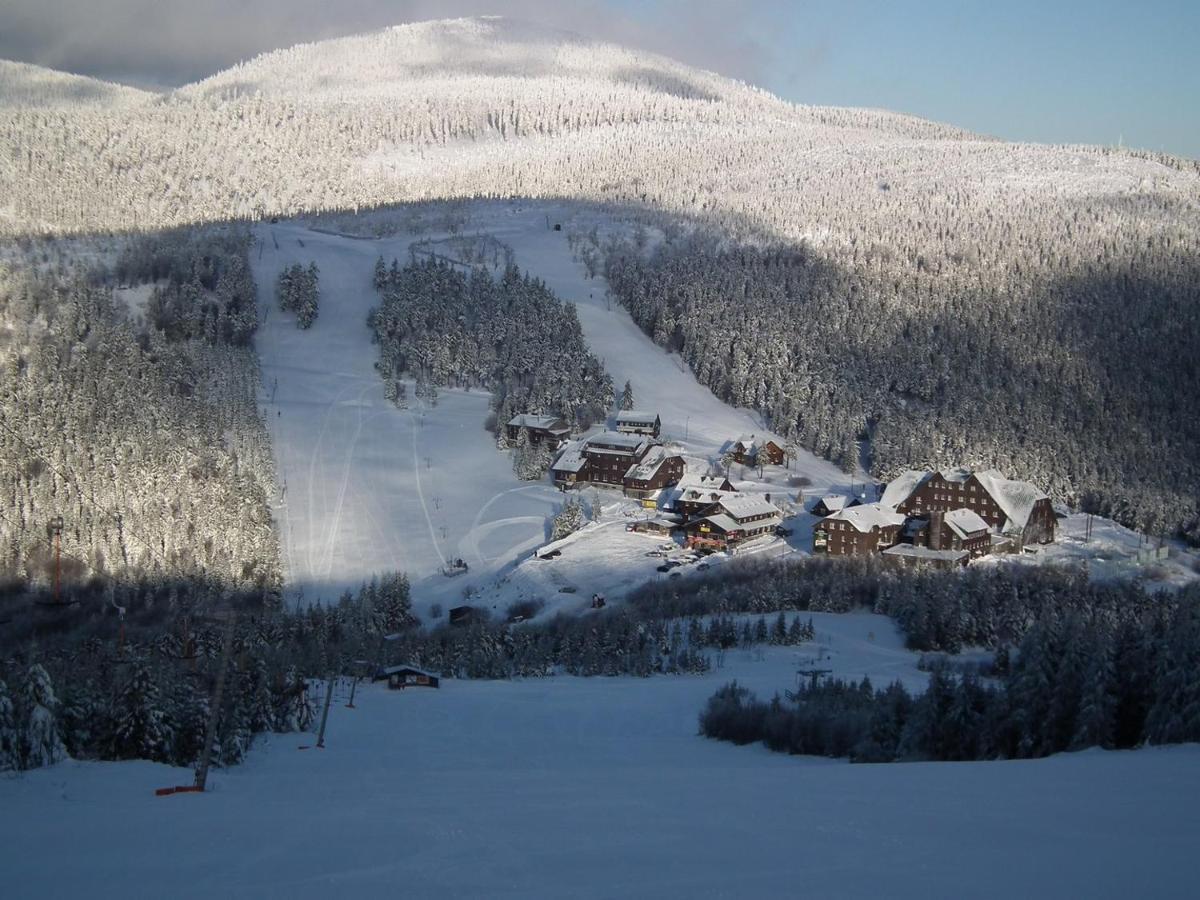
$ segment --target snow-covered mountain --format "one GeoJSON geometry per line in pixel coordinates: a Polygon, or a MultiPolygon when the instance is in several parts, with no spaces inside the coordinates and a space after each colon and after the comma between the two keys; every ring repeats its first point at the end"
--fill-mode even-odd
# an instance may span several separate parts
{"type": "Polygon", "coordinates": [[[367,206],[446,196],[549,196],[632,203],[719,220],[722,225],[851,250],[880,244],[908,254],[914,233],[998,218],[1061,219],[1059,203],[1097,198],[1106,216],[1125,215],[1108,198],[1155,198],[1154,209],[1135,210],[1134,224],[1166,215],[1179,222],[1178,202],[1195,199],[1200,181],[1194,165],[1104,149],[1014,145],[979,138],[954,128],[888,112],[797,106],[759,90],[655,56],[502,19],[469,19],[416,24],[272,52],[157,100],[114,109],[93,106],[47,111],[44,103],[7,107],[0,127],[0,170],[0,233],[165,227],[206,220],[367,206]]]}
{"type": "Polygon", "coordinates": [[[146,102],[154,97],[153,93],[131,87],[24,63],[0,60],[0,110],[15,108],[57,109],[87,107],[113,108],[146,102]]]}

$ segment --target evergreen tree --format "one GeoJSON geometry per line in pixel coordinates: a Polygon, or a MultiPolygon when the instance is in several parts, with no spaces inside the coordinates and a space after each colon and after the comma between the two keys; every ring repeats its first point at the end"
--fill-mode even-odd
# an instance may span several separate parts
{"type": "Polygon", "coordinates": [[[66,749],[59,734],[56,715],[57,701],[49,675],[40,664],[33,663],[27,671],[23,691],[23,704],[25,711],[25,721],[21,738],[22,768],[29,769],[52,765],[66,758],[66,749]]]}
{"type": "Polygon", "coordinates": [[[634,409],[635,404],[635,400],[631,382],[627,380],[622,391],[619,403],[620,410],[627,411],[634,409]]]}
{"type": "Polygon", "coordinates": [[[20,768],[21,758],[14,707],[5,682],[0,679],[0,773],[20,768]]]}
{"type": "Polygon", "coordinates": [[[585,521],[581,504],[575,497],[569,497],[562,508],[553,518],[552,533],[551,540],[558,540],[571,534],[583,527],[585,521]]]}
{"type": "Polygon", "coordinates": [[[116,700],[112,712],[113,730],[110,742],[110,757],[117,759],[147,759],[157,761],[171,760],[174,741],[173,730],[161,705],[159,689],[145,661],[140,659],[133,662],[128,680],[116,700]]]}

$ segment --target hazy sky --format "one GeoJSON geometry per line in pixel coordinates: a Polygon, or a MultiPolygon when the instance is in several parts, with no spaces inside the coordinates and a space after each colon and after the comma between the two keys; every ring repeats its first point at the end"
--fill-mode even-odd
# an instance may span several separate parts
{"type": "Polygon", "coordinates": [[[1132,145],[1200,157],[1200,0],[791,0],[663,0],[654,3],[631,0],[109,0],[0,0],[0,56],[146,86],[182,84],[267,49],[414,20],[487,13],[509,15],[659,52],[760,85],[796,102],[882,107],[912,113],[1011,139],[1132,145]]]}

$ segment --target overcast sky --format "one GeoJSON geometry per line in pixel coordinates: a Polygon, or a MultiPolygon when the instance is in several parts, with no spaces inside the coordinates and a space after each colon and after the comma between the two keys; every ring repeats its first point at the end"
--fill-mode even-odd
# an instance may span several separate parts
{"type": "Polygon", "coordinates": [[[920,115],[1011,139],[1132,145],[1200,157],[1200,0],[861,0],[579,0],[108,0],[0,0],[0,56],[143,86],[172,86],[195,80],[264,50],[411,21],[461,15],[504,14],[671,55],[685,62],[753,82],[796,102],[882,107],[920,115]]]}

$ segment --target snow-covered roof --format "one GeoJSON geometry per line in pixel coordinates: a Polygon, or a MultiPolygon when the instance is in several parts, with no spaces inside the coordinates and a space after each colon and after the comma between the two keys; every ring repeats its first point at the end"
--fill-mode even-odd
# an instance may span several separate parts
{"type": "Polygon", "coordinates": [[[617,413],[615,419],[618,424],[625,423],[635,424],[636,423],[643,423],[652,424],[658,417],[657,413],[635,410],[624,410],[617,413]]]}
{"type": "Polygon", "coordinates": [[[420,675],[433,678],[439,677],[437,675],[428,671],[412,665],[405,664],[386,667],[381,669],[379,674],[386,675],[390,675],[408,671],[414,672],[420,675]]]}
{"type": "Polygon", "coordinates": [[[882,550],[882,554],[888,556],[911,558],[934,561],[939,560],[957,562],[969,556],[966,550],[936,550],[926,547],[907,544],[899,544],[882,550]]]}
{"type": "Polygon", "coordinates": [[[582,454],[582,448],[579,444],[566,449],[553,464],[551,468],[554,471],[577,473],[586,465],[586,460],[582,454]]]}
{"type": "Polygon", "coordinates": [[[988,525],[978,514],[968,508],[960,508],[944,514],[944,522],[961,538],[967,538],[969,535],[988,530],[988,525]]]}
{"type": "Polygon", "coordinates": [[[940,470],[938,474],[942,477],[943,480],[949,483],[965,483],[970,477],[972,473],[970,469],[958,467],[956,468],[946,469],[940,470]]]}
{"type": "Polygon", "coordinates": [[[858,531],[862,533],[869,533],[875,528],[880,528],[903,525],[906,520],[906,516],[883,507],[881,503],[873,503],[846,508],[826,518],[822,521],[845,521],[858,531]]]}
{"type": "Polygon", "coordinates": [[[894,509],[906,500],[931,476],[930,472],[918,470],[907,470],[899,475],[887,484],[879,501],[879,505],[894,509]]]}
{"type": "Polygon", "coordinates": [[[987,470],[975,473],[975,477],[1004,513],[1009,521],[1004,529],[1024,530],[1034,506],[1039,500],[1049,499],[1046,494],[1027,482],[1006,479],[998,470],[987,470]]]}
{"type": "Polygon", "coordinates": [[[590,450],[600,449],[605,446],[630,450],[636,449],[646,442],[646,437],[639,435],[634,435],[610,431],[604,431],[590,437],[584,442],[586,448],[590,450]]]}
{"type": "Polygon", "coordinates": [[[669,459],[674,458],[675,454],[670,454],[659,444],[650,449],[641,461],[632,465],[625,474],[625,478],[645,481],[653,478],[659,468],[669,459]]]}
{"type": "Polygon", "coordinates": [[[831,513],[839,511],[844,508],[849,499],[848,497],[838,494],[827,494],[820,498],[819,504],[823,505],[831,513]]]}
{"type": "Polygon", "coordinates": [[[507,424],[512,427],[526,427],[568,433],[570,429],[560,417],[530,414],[520,414],[513,417],[507,424]]]}
{"type": "Polygon", "coordinates": [[[725,514],[714,514],[695,521],[700,522],[707,522],[725,532],[736,531],[743,528],[736,520],[725,514]]]}
{"type": "Polygon", "coordinates": [[[751,516],[779,514],[779,510],[775,505],[760,495],[754,495],[734,493],[722,497],[717,501],[720,507],[736,519],[743,519],[751,516]]]}

